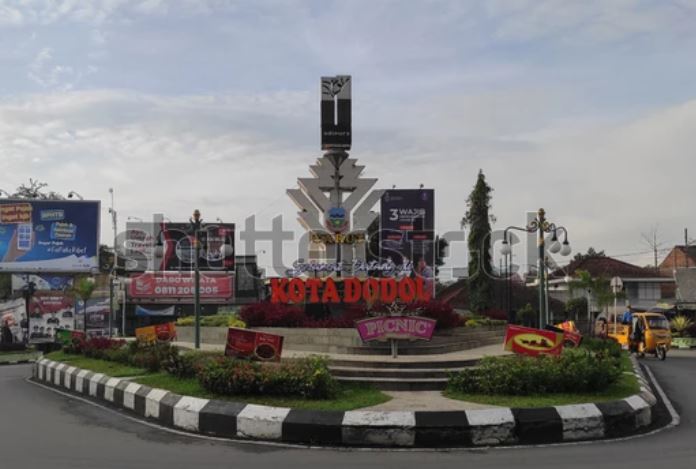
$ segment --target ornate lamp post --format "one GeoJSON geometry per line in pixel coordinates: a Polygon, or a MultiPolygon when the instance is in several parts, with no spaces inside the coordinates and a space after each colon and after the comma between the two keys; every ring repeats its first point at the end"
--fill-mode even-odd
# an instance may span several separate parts
{"type": "Polygon", "coordinates": [[[193,233],[194,255],[194,303],[195,325],[195,348],[200,350],[200,320],[201,316],[200,305],[200,277],[199,262],[200,248],[199,235],[202,225],[202,220],[200,211],[197,208],[193,213],[193,217],[189,220],[190,224],[189,230],[192,235],[193,233]]]}
{"type": "Polygon", "coordinates": [[[36,283],[30,280],[29,279],[23,291],[23,295],[25,302],[26,319],[27,331],[25,338],[25,343],[29,344],[31,333],[30,308],[31,302],[34,295],[36,291],[36,283]]]}
{"type": "Polygon", "coordinates": [[[548,221],[544,209],[540,208],[535,219],[529,222],[527,226],[523,227],[511,226],[505,229],[502,243],[501,254],[506,256],[511,254],[511,246],[508,242],[508,231],[511,230],[523,231],[529,233],[537,233],[538,258],[537,277],[536,283],[538,287],[539,299],[539,325],[540,329],[549,320],[546,295],[545,264],[545,246],[544,233],[552,233],[551,243],[548,249],[551,253],[559,253],[564,256],[570,255],[571,249],[567,237],[567,231],[565,227],[557,225],[548,221]],[[559,231],[563,231],[564,237],[563,243],[559,242],[557,235],[559,231]]]}

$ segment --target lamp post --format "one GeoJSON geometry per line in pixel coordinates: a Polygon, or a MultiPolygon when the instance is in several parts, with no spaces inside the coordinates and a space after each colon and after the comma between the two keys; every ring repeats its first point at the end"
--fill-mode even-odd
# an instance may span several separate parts
{"type": "Polygon", "coordinates": [[[193,217],[189,220],[190,224],[190,233],[193,234],[194,254],[194,303],[195,325],[195,348],[200,350],[200,319],[201,315],[200,306],[200,282],[199,259],[200,252],[199,233],[202,225],[202,221],[200,212],[197,208],[193,213],[193,217]]]}
{"type": "Polygon", "coordinates": [[[551,243],[548,249],[550,253],[559,253],[564,256],[570,255],[571,249],[567,237],[567,231],[565,227],[549,222],[546,218],[546,214],[544,209],[540,208],[535,219],[531,220],[525,227],[521,227],[511,226],[505,229],[503,237],[501,252],[502,256],[511,254],[511,246],[508,242],[508,230],[514,230],[537,234],[538,259],[537,268],[537,280],[539,304],[539,327],[541,328],[549,319],[548,315],[545,271],[546,267],[545,262],[545,246],[544,233],[552,233],[551,243]],[[557,233],[562,230],[564,234],[564,239],[563,243],[558,241],[557,233]]]}
{"type": "Polygon", "coordinates": [[[113,263],[109,277],[110,295],[110,303],[108,327],[109,333],[109,337],[113,336],[114,301],[114,294],[115,284],[117,280],[117,265],[118,261],[117,248],[117,212],[114,208],[114,192],[113,188],[109,188],[109,191],[111,199],[111,207],[108,209],[112,219],[113,239],[113,249],[114,253],[113,258],[113,263]]]}
{"type": "Polygon", "coordinates": [[[23,296],[25,301],[26,323],[27,324],[26,343],[29,344],[31,332],[30,319],[30,304],[33,297],[36,291],[36,285],[34,281],[29,280],[26,285],[23,292],[23,296]]]}

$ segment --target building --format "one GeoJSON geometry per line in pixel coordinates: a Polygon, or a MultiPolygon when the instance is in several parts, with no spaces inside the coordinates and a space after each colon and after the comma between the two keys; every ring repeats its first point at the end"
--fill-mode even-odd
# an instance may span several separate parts
{"type": "MultiPolygon", "coordinates": [[[[621,278],[623,285],[623,298],[618,302],[621,307],[628,305],[637,310],[647,310],[658,306],[662,306],[666,303],[673,304],[675,297],[675,282],[672,274],[666,274],[658,270],[638,266],[607,256],[589,256],[573,261],[567,266],[552,272],[549,279],[549,296],[565,302],[572,298],[578,298],[588,294],[577,288],[572,288],[573,281],[577,280],[577,271],[587,271],[594,278],[603,278],[608,281],[614,277],[621,278]]],[[[593,311],[600,311],[596,298],[592,297],[591,301],[593,311]]]]}
{"type": "Polygon", "coordinates": [[[690,268],[696,268],[696,245],[678,245],[673,247],[671,251],[667,255],[660,264],[659,267],[660,272],[667,275],[673,275],[676,270],[690,268]]]}

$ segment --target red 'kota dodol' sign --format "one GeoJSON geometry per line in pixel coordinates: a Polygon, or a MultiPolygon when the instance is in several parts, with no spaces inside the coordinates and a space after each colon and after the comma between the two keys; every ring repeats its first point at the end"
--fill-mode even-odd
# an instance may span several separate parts
{"type": "Polygon", "coordinates": [[[354,303],[362,300],[370,302],[379,301],[386,304],[398,301],[405,303],[410,303],[414,301],[429,301],[432,297],[432,292],[422,277],[398,279],[390,278],[371,278],[363,281],[356,278],[347,278],[342,281],[343,287],[341,292],[333,278],[321,279],[315,279],[283,278],[271,280],[271,302],[280,303],[299,303],[303,302],[316,303],[354,303]]]}
{"type": "Polygon", "coordinates": [[[356,326],[361,339],[366,342],[376,340],[384,341],[389,339],[426,340],[431,340],[436,324],[436,320],[415,316],[380,316],[357,321],[356,326]]]}

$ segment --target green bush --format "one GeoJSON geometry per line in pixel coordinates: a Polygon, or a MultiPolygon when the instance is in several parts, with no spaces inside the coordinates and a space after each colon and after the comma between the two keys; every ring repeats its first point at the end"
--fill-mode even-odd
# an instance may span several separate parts
{"type": "Polygon", "coordinates": [[[179,352],[178,348],[168,343],[143,344],[136,342],[129,343],[130,365],[140,368],[144,368],[152,372],[160,371],[165,363],[175,359],[174,357],[178,356],[179,352]]]}
{"type": "Polygon", "coordinates": [[[467,393],[505,395],[527,395],[553,393],[569,393],[596,392],[604,390],[617,381],[621,375],[621,363],[619,359],[603,353],[593,353],[586,349],[565,350],[560,357],[543,355],[532,357],[518,355],[513,357],[487,357],[482,360],[479,367],[450,374],[448,385],[449,390],[467,393]]]}
{"type": "Polygon", "coordinates": [[[617,359],[621,357],[622,353],[621,345],[613,339],[606,339],[583,337],[581,347],[597,355],[608,356],[617,359]]]}
{"type": "Polygon", "coordinates": [[[188,351],[183,353],[172,354],[162,363],[162,368],[168,373],[179,378],[194,378],[202,367],[209,361],[220,356],[219,352],[188,351]]]}
{"type": "MultiPolygon", "coordinates": [[[[223,314],[219,314],[206,316],[202,316],[200,322],[201,327],[230,327],[245,328],[246,324],[235,314],[231,313],[225,313],[223,314]]],[[[185,316],[177,319],[176,326],[187,327],[195,326],[195,316],[185,316]]]]}
{"type": "Polygon", "coordinates": [[[223,357],[207,360],[200,368],[197,375],[200,383],[207,390],[216,394],[233,396],[244,395],[296,396],[316,399],[333,397],[337,390],[337,384],[329,372],[326,360],[318,357],[313,357],[297,360],[293,362],[276,364],[267,364],[223,357]]]}

